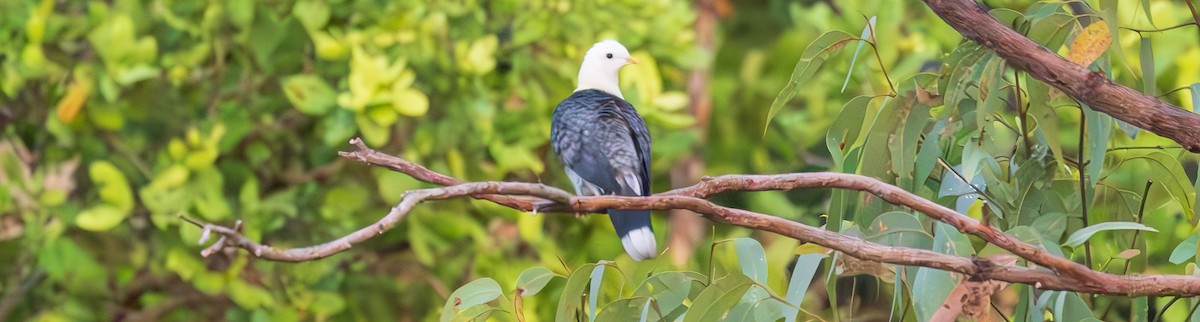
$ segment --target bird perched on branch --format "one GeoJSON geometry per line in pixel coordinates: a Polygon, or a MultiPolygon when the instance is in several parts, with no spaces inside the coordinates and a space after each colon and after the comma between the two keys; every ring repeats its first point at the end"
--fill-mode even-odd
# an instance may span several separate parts
{"type": "MultiPolygon", "coordinates": [[[[650,192],[650,137],[644,121],[631,104],[624,100],[618,85],[618,71],[626,65],[638,63],[624,46],[613,40],[605,40],[596,44],[586,53],[578,74],[578,87],[573,94],[558,104],[552,118],[551,145],[561,160],[577,194],[582,196],[597,195],[647,196],[650,192]]],[[[608,214],[626,252],[637,262],[658,255],[649,211],[625,211],[609,210],[608,214]]]]}

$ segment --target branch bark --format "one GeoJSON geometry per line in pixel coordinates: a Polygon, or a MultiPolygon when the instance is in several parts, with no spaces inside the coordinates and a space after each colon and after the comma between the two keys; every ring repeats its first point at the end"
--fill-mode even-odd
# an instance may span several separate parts
{"type": "Polygon", "coordinates": [[[201,225],[205,230],[221,234],[225,237],[220,245],[242,248],[263,259],[295,262],[319,259],[336,254],[392,228],[420,202],[469,196],[493,201],[519,210],[533,211],[535,206],[552,200],[558,204],[542,208],[558,212],[597,213],[609,209],[636,210],[660,210],[683,209],[698,213],[710,220],[758,230],[769,231],[805,242],[815,243],[860,259],[902,265],[929,267],[963,274],[975,280],[996,280],[1033,285],[1042,289],[1131,296],[1200,295],[1200,278],[1178,275],[1116,275],[1097,272],[1060,257],[1056,257],[933,202],[868,177],[834,173],[805,173],[774,175],[736,175],[706,178],[696,185],[646,197],[601,196],[595,197],[574,197],[560,189],[539,184],[512,182],[479,182],[465,183],[399,158],[371,150],[355,140],[358,151],[340,153],[345,157],[396,170],[427,182],[439,181],[453,184],[445,187],[408,191],[398,205],[377,222],[339,239],[311,247],[279,249],[250,240],[233,228],[214,225],[201,225]],[[725,191],[747,191],[780,190],[817,187],[851,189],[870,192],[889,202],[910,207],[1002,247],[1027,260],[1051,269],[999,265],[986,259],[958,257],[925,250],[886,246],[777,217],[740,209],[719,206],[702,198],[725,191]]]}
{"type": "Polygon", "coordinates": [[[994,51],[1014,68],[1024,71],[1096,110],[1164,137],[1174,140],[1193,153],[1200,153],[1200,135],[1196,134],[1200,126],[1200,114],[1190,112],[1110,81],[1104,75],[1090,71],[1087,67],[1075,64],[1003,25],[970,0],[925,0],[926,4],[949,25],[965,37],[994,51]]]}

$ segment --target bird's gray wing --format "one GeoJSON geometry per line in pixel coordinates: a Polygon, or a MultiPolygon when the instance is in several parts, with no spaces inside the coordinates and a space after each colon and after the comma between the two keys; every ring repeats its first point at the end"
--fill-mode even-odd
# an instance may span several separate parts
{"type": "Polygon", "coordinates": [[[650,193],[649,170],[650,140],[644,122],[628,102],[607,95],[599,97],[585,95],[575,95],[559,104],[553,120],[558,123],[552,129],[552,146],[561,159],[579,194],[591,194],[589,184],[597,190],[595,194],[646,195],[650,193]]]}

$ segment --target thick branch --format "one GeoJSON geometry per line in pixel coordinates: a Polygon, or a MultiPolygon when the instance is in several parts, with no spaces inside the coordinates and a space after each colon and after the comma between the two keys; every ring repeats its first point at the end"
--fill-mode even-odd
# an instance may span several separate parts
{"type": "MultiPolygon", "coordinates": [[[[328,257],[392,228],[418,204],[424,201],[468,196],[513,202],[513,208],[528,211],[547,200],[555,200],[561,203],[552,208],[558,211],[589,213],[601,212],[607,209],[640,210],[686,209],[698,213],[711,220],[748,228],[773,232],[805,242],[815,243],[860,259],[903,265],[928,267],[961,273],[976,279],[989,279],[1028,284],[1044,289],[1133,296],[1200,295],[1200,279],[1182,275],[1114,275],[1092,271],[1072,262],[1051,255],[953,211],[900,189],[867,177],[833,173],[806,173],[768,176],[726,176],[704,179],[700,184],[648,197],[623,197],[619,196],[575,197],[559,189],[539,184],[508,182],[461,183],[446,187],[417,190],[406,193],[401,202],[376,223],[331,242],[304,248],[278,249],[249,240],[235,229],[212,225],[203,225],[204,229],[223,234],[222,245],[243,248],[264,259],[284,261],[305,261],[328,257]],[[997,265],[985,259],[970,259],[923,250],[880,245],[854,237],[824,230],[781,218],[744,210],[719,206],[701,198],[724,191],[786,190],[805,187],[826,187],[860,190],[875,194],[889,202],[905,205],[1007,248],[1015,249],[1014,253],[1030,261],[1069,274],[1059,274],[1045,269],[997,265]]],[[[373,163],[370,159],[424,181],[462,182],[407,161],[371,150],[358,143],[360,151],[342,155],[373,163]]]]}
{"type": "Polygon", "coordinates": [[[1176,141],[1191,152],[1200,153],[1200,135],[1196,134],[1200,126],[1200,114],[1192,113],[1129,88],[1112,82],[1100,73],[1092,72],[1085,67],[1070,62],[1000,23],[971,0],[925,0],[926,4],[949,25],[965,37],[994,51],[1014,68],[1028,72],[1031,76],[1048,84],[1096,110],[1159,135],[1176,141]]]}
{"type": "MultiPolygon", "coordinates": [[[[850,189],[872,193],[893,204],[904,205],[955,227],[961,232],[975,235],[1032,262],[1072,276],[1079,280],[1098,284],[1097,273],[1084,266],[1050,254],[1033,245],[1023,242],[952,210],[899,188],[866,176],[836,173],[798,173],[773,175],[732,175],[704,178],[699,184],[658,194],[664,196],[687,196],[703,198],[725,191],[791,190],[801,188],[831,188],[850,189]]],[[[350,141],[359,151],[340,153],[342,156],[389,168],[409,175],[418,180],[443,185],[461,183],[461,180],[440,174],[401,158],[379,152],[367,147],[357,138],[350,141]]],[[[534,198],[492,195],[473,195],[479,198],[490,200],[509,207],[531,212],[535,203],[542,200],[534,198]]],[[[579,211],[579,209],[554,208],[543,209],[549,211],[579,211]]]]}

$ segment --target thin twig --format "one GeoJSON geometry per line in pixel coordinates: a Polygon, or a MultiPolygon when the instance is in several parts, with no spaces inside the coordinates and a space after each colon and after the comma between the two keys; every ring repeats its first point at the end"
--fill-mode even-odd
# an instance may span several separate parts
{"type": "Polygon", "coordinates": [[[1167,31],[1184,27],[1188,26],[1197,25],[1197,22],[1189,22],[1160,29],[1141,29],[1122,26],[1118,28],[1122,29],[1132,31],[1139,33],[1151,33],[1167,31]]]}

